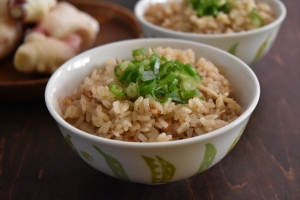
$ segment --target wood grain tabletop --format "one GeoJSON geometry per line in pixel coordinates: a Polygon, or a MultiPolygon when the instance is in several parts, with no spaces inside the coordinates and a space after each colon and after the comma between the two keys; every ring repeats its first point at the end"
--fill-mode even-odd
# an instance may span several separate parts
{"type": "MultiPolygon", "coordinates": [[[[240,140],[229,154],[216,165],[202,173],[187,179],[162,185],[153,186],[133,183],[119,180],[106,175],[90,167],[76,154],[65,141],[54,120],[50,115],[47,109],[43,98],[24,101],[13,100],[0,102],[0,200],[43,200],[70,199],[74,200],[113,199],[156,199],[195,200],[199,199],[228,200],[300,200],[300,63],[300,0],[283,0],[287,8],[287,16],[276,40],[271,50],[263,59],[251,66],[258,78],[261,88],[261,97],[240,140]]],[[[113,2],[132,10],[135,1],[113,0],[113,2]]]]}

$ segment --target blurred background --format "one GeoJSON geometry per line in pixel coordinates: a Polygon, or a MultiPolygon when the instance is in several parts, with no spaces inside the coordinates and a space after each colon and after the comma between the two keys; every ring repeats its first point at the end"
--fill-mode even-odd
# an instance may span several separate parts
{"type": "MultiPolygon", "coordinates": [[[[129,9],[133,11],[135,3],[139,0],[105,0],[113,3],[116,3],[129,9]]],[[[102,1],[104,0],[99,0],[102,1]]]]}

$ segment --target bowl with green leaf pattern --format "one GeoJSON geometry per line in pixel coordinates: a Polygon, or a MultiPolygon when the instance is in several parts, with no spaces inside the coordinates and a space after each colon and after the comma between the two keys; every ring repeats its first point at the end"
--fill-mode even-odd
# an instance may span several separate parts
{"type": "Polygon", "coordinates": [[[279,0],[247,0],[243,1],[233,0],[205,0],[201,1],[187,0],[178,0],[174,1],[168,0],[141,0],[136,3],[134,11],[137,18],[140,23],[145,36],[147,37],[168,38],[175,38],[189,40],[208,44],[229,52],[242,60],[249,65],[253,64],[265,56],[269,51],[276,39],[287,12],[283,2],[279,0]]]}
{"type": "Polygon", "coordinates": [[[208,170],[223,159],[237,143],[246,127],[248,121],[258,102],[260,94],[260,87],[256,76],[250,67],[238,58],[225,51],[208,45],[185,40],[175,39],[144,38],[116,42],[96,47],[80,54],[65,63],[52,75],[47,84],[45,94],[46,105],[51,115],[57,123],[59,128],[56,134],[60,131],[64,139],[81,159],[95,169],[114,178],[144,184],[160,184],[172,182],[188,178],[208,170]]]}

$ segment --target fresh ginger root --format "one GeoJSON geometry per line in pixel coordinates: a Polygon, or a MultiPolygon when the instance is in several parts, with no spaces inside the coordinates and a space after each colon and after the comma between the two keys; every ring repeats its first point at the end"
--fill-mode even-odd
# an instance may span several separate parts
{"type": "Polygon", "coordinates": [[[9,0],[8,3],[8,11],[10,15],[13,19],[20,20],[24,23],[39,23],[50,11],[52,9],[57,5],[57,1],[55,0],[21,0],[23,1],[17,0],[9,0]]]}
{"type": "Polygon", "coordinates": [[[1,60],[1,54],[7,53],[7,43],[14,41],[16,41],[17,33],[21,33],[7,26],[19,22],[26,27],[28,24],[36,26],[32,29],[25,35],[24,43],[19,46],[14,57],[14,64],[16,69],[21,72],[30,73],[36,72],[41,73],[53,73],[59,66],[72,57],[85,50],[91,47],[95,41],[100,28],[98,21],[88,14],[81,11],[71,4],[66,2],[58,2],[55,0],[0,0],[0,14],[3,9],[3,11],[9,19],[15,19],[10,21],[10,23],[6,23],[6,27],[2,29],[2,16],[0,19],[0,58],[1,60]],[[4,36],[5,40],[1,39],[4,36]]]}
{"type": "Polygon", "coordinates": [[[0,60],[4,58],[13,52],[17,47],[21,39],[23,33],[21,27],[19,23],[10,18],[6,10],[7,0],[0,0],[0,60]]]}
{"type": "Polygon", "coordinates": [[[69,3],[65,2],[59,2],[56,7],[52,10],[50,12],[41,22],[39,26],[43,27],[48,33],[51,36],[57,38],[62,38],[71,33],[75,33],[79,35],[82,39],[82,44],[81,48],[84,50],[92,46],[95,40],[100,28],[98,22],[92,17],[88,14],[79,10],[74,6],[69,3]]]}
{"type": "Polygon", "coordinates": [[[56,69],[66,61],[74,56],[79,52],[81,40],[79,36],[75,34],[71,34],[67,36],[61,40],[54,38],[45,36],[43,33],[36,31],[32,31],[26,36],[24,44],[19,47],[15,55],[14,59],[14,63],[17,70],[28,73],[35,72],[52,74],[56,69]]]}

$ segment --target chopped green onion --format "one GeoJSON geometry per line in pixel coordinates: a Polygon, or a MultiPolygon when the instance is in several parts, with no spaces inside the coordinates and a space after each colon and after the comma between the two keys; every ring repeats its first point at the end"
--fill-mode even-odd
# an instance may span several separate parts
{"type": "Polygon", "coordinates": [[[178,83],[179,82],[177,78],[176,78],[170,83],[168,83],[170,87],[171,86],[173,85],[177,87],[178,83]]]}
{"type": "Polygon", "coordinates": [[[172,72],[170,72],[166,77],[161,80],[159,80],[159,83],[162,84],[166,84],[171,82],[175,80],[174,79],[178,76],[174,73],[172,72]]]}
{"type": "Polygon", "coordinates": [[[147,53],[145,49],[144,48],[140,48],[140,49],[133,50],[132,53],[133,58],[137,61],[140,61],[145,59],[147,55],[147,53]]]}
{"type": "Polygon", "coordinates": [[[120,65],[119,65],[114,68],[114,72],[115,76],[119,79],[122,74],[122,70],[120,69],[120,65]]]}
{"type": "Polygon", "coordinates": [[[194,90],[184,91],[180,93],[182,98],[184,98],[182,99],[192,98],[196,96],[196,97],[200,97],[200,93],[199,90],[195,89],[194,90]]]}
{"type": "Polygon", "coordinates": [[[168,101],[168,90],[166,88],[162,87],[156,87],[158,88],[154,88],[152,91],[152,96],[155,100],[159,102],[164,103],[168,101]]]}
{"type": "Polygon", "coordinates": [[[160,61],[167,62],[168,61],[167,58],[163,57],[159,58],[162,60],[160,61]]]}
{"type": "Polygon", "coordinates": [[[206,101],[205,97],[203,96],[199,97],[199,99],[203,100],[201,101],[206,101]]]}
{"type": "Polygon", "coordinates": [[[171,100],[181,104],[185,104],[187,102],[181,98],[180,97],[177,92],[173,92],[169,93],[169,98],[173,99],[171,100]]]}
{"type": "Polygon", "coordinates": [[[173,85],[169,86],[169,91],[172,92],[178,92],[179,90],[179,89],[176,85],[173,85]]]}
{"type": "Polygon", "coordinates": [[[114,72],[115,76],[120,83],[120,84],[115,83],[110,86],[109,89],[117,98],[137,98],[141,96],[151,95],[156,101],[163,103],[167,102],[170,97],[173,102],[183,104],[187,103],[189,98],[193,98],[195,96],[200,97],[200,92],[196,89],[197,85],[201,83],[201,77],[193,66],[189,64],[184,64],[177,60],[169,60],[156,54],[152,48],[153,54],[149,56],[144,48],[132,50],[133,60],[131,61],[124,61],[119,65],[114,68],[114,72]]]}
{"type": "Polygon", "coordinates": [[[123,61],[120,65],[120,68],[123,72],[129,65],[133,65],[133,63],[129,61],[123,61]]]}
{"type": "Polygon", "coordinates": [[[143,82],[141,85],[140,83],[139,87],[140,95],[143,96],[147,94],[151,94],[153,89],[156,87],[156,81],[154,80],[152,81],[143,82]]]}
{"type": "Polygon", "coordinates": [[[193,80],[195,79],[185,79],[187,80],[183,80],[180,84],[180,87],[181,91],[187,91],[196,89],[197,85],[197,83],[193,80]]]}
{"type": "Polygon", "coordinates": [[[123,89],[120,85],[116,84],[112,84],[111,86],[110,84],[109,91],[111,92],[117,97],[119,98],[123,98],[125,95],[125,93],[123,89]]]}
{"type": "Polygon", "coordinates": [[[166,74],[170,72],[171,71],[175,71],[173,69],[174,63],[170,61],[169,61],[167,62],[166,62],[160,66],[160,68],[159,72],[162,74],[166,74]]]}
{"type": "Polygon", "coordinates": [[[191,64],[186,64],[185,66],[184,64],[184,69],[187,74],[191,76],[197,76],[198,74],[195,68],[190,65],[191,64]]]}
{"type": "Polygon", "coordinates": [[[161,88],[162,87],[165,88],[167,91],[169,87],[168,84],[159,84],[161,88]]]}
{"type": "Polygon", "coordinates": [[[257,28],[258,27],[260,27],[264,25],[264,21],[260,16],[258,13],[257,9],[253,8],[251,12],[249,13],[252,20],[252,22],[253,26],[257,28]]]}
{"type": "Polygon", "coordinates": [[[229,13],[230,9],[231,9],[230,2],[229,0],[186,0],[188,6],[189,4],[197,13],[197,14],[199,17],[204,16],[211,16],[215,17],[217,16],[219,12],[229,13]]]}
{"type": "Polygon", "coordinates": [[[156,76],[153,71],[142,71],[144,72],[140,72],[140,77],[142,81],[147,81],[151,80],[156,79],[156,76]]]}
{"type": "Polygon", "coordinates": [[[230,4],[228,2],[224,3],[226,4],[220,5],[222,7],[219,7],[219,11],[221,11],[225,13],[229,13],[231,8],[230,4]]]}
{"type": "Polygon", "coordinates": [[[160,61],[158,60],[156,60],[153,66],[153,70],[156,75],[159,71],[160,65],[160,61]]]}
{"type": "Polygon", "coordinates": [[[148,59],[146,59],[141,62],[142,63],[146,66],[149,66],[150,64],[150,60],[148,59]]]}
{"type": "Polygon", "coordinates": [[[146,63],[142,62],[140,63],[139,64],[139,68],[138,66],[139,70],[138,68],[139,72],[140,73],[144,72],[145,68],[145,64],[146,63]]]}
{"type": "Polygon", "coordinates": [[[227,2],[227,0],[218,0],[217,4],[218,6],[222,6],[226,4],[227,2]]]}
{"type": "Polygon", "coordinates": [[[134,65],[128,65],[126,69],[123,71],[122,75],[118,78],[121,83],[125,83],[129,84],[131,82],[136,82],[136,80],[138,76],[138,70],[137,72],[138,68],[134,65]]]}
{"type": "Polygon", "coordinates": [[[131,82],[126,89],[126,93],[129,98],[133,98],[137,97],[139,88],[137,84],[132,82],[131,82]]]}

